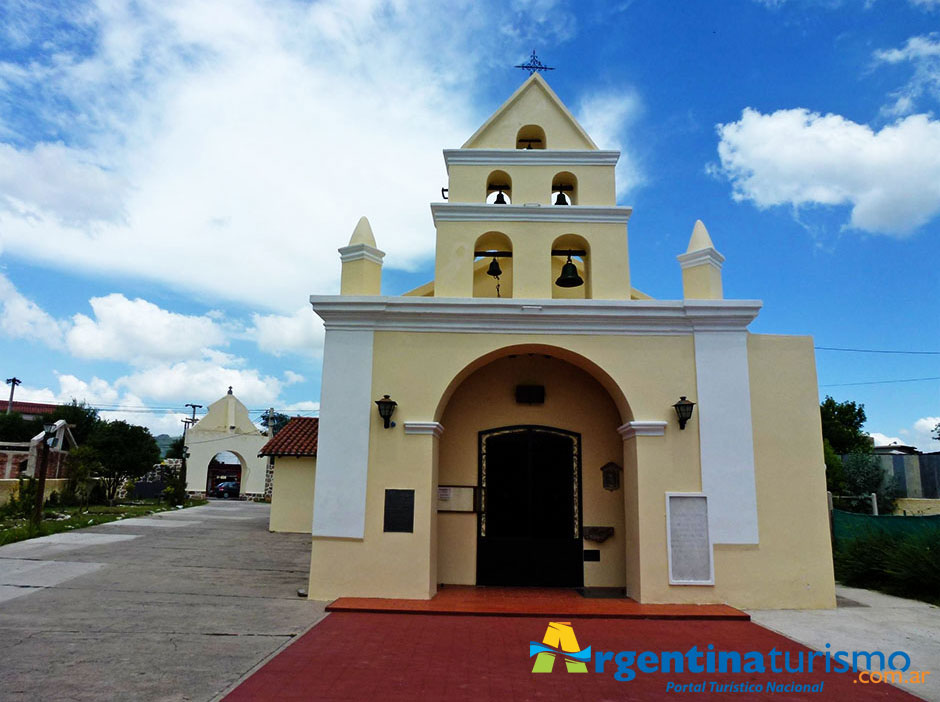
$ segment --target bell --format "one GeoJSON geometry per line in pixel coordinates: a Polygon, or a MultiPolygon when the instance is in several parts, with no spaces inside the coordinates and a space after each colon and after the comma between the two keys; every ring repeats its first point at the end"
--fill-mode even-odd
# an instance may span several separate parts
{"type": "Polygon", "coordinates": [[[501,190],[497,192],[497,195],[494,201],[494,204],[504,205],[508,203],[507,202],[502,191],[501,190]]]}
{"type": "Polygon", "coordinates": [[[572,261],[570,254],[566,262],[563,266],[559,278],[554,282],[557,286],[566,288],[571,287],[577,287],[583,285],[583,280],[578,274],[577,267],[572,261]]]}
{"type": "Polygon", "coordinates": [[[497,278],[501,276],[502,272],[496,257],[494,257],[487,271],[487,275],[497,278]]]}
{"type": "Polygon", "coordinates": [[[567,205],[569,204],[566,197],[562,191],[558,191],[556,200],[554,204],[557,205],[567,205]]]}

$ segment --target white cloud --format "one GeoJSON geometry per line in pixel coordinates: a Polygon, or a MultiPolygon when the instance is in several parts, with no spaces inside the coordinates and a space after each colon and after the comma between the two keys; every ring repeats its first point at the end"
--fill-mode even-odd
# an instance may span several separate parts
{"type": "Polygon", "coordinates": [[[250,407],[268,406],[276,402],[284,383],[275,377],[263,375],[254,369],[224,367],[210,362],[197,360],[150,367],[119,378],[114,385],[137,395],[159,402],[213,401],[222,396],[231,385],[239,399],[250,407]]]}
{"type": "MultiPolygon", "coordinates": [[[[916,108],[917,102],[922,96],[929,95],[940,101],[940,33],[935,32],[928,35],[910,37],[903,47],[877,51],[873,54],[877,62],[888,64],[910,63],[914,69],[913,75],[907,83],[892,94],[895,103],[884,108],[885,113],[894,116],[911,113],[916,108]]],[[[940,0],[935,4],[940,7],[940,0]]]]}
{"type": "Polygon", "coordinates": [[[915,6],[922,7],[928,9],[933,9],[940,8],[940,0],[908,0],[915,6]]]}
{"type": "Polygon", "coordinates": [[[11,338],[38,341],[54,348],[62,348],[64,325],[52,317],[34,302],[22,295],[8,278],[0,273],[0,334],[11,338]]]}
{"type": "Polygon", "coordinates": [[[643,108],[639,95],[632,89],[594,93],[582,98],[578,112],[578,120],[599,147],[603,149],[621,150],[621,156],[616,169],[617,183],[617,195],[621,196],[643,184],[645,179],[636,155],[630,147],[628,140],[629,131],[642,112],[643,108]]]}
{"type": "Polygon", "coordinates": [[[848,226],[866,231],[899,236],[907,235],[940,212],[940,123],[923,115],[912,115],[877,131],[834,114],[822,115],[803,109],[781,110],[768,115],[746,107],[739,121],[718,125],[720,166],[714,170],[731,180],[734,200],[751,202],[762,208],[785,204],[797,207],[812,205],[850,205],[852,209],[848,226]]]}
{"type": "Polygon", "coordinates": [[[0,229],[8,254],[73,271],[119,273],[289,314],[312,292],[334,292],[340,275],[336,248],[345,244],[360,215],[369,215],[388,266],[412,269],[430,257],[435,239],[427,207],[446,180],[440,148],[459,145],[485,117],[472,105],[479,75],[497,65],[512,65],[535,37],[545,43],[565,41],[578,25],[560,0],[510,0],[497,10],[469,0],[451,3],[416,0],[298,3],[291,0],[206,0],[192,4],[145,0],[136,4],[104,3],[45,7],[42,19],[12,22],[10,30],[30,62],[0,64],[0,81],[16,110],[0,108],[2,156],[9,173],[0,179],[0,229]]]}
{"type": "Polygon", "coordinates": [[[286,353],[319,356],[322,351],[324,332],[322,322],[308,305],[298,309],[292,316],[253,314],[252,319],[254,326],[248,330],[248,335],[255,340],[260,350],[278,356],[286,353]]]}
{"type": "Polygon", "coordinates": [[[897,444],[913,446],[923,452],[931,452],[940,451],[940,441],[934,440],[935,428],[940,422],[940,417],[928,416],[916,420],[911,427],[901,429],[897,432],[904,438],[886,435],[878,432],[870,432],[870,436],[874,437],[876,446],[885,446],[893,444],[897,444]]]}
{"type": "Polygon", "coordinates": [[[131,300],[120,294],[115,293],[106,296],[93,298],[89,301],[94,314],[94,319],[82,314],[76,314],[66,335],[69,351],[81,358],[120,360],[138,364],[161,360],[199,357],[204,348],[225,343],[225,335],[217,323],[206,316],[189,316],[167,311],[150,302],[139,298],[131,300]]]}

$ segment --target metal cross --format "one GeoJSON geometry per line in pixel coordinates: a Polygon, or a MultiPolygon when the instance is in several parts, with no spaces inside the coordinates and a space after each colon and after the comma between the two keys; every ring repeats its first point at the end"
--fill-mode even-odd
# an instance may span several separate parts
{"type": "Polygon", "coordinates": [[[528,62],[526,63],[514,66],[516,68],[528,70],[530,75],[539,71],[544,71],[555,70],[554,67],[549,67],[541,63],[541,61],[537,58],[535,49],[533,50],[528,62]]]}

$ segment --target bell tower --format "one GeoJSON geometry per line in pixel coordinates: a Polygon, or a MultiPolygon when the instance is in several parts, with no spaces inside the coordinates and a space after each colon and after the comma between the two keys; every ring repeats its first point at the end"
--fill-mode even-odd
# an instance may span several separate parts
{"type": "Polygon", "coordinates": [[[615,168],[620,152],[600,150],[537,71],[459,148],[443,151],[449,179],[448,201],[431,205],[437,236],[434,295],[438,297],[495,297],[525,299],[631,299],[627,230],[631,208],[616,205],[615,168]]]}

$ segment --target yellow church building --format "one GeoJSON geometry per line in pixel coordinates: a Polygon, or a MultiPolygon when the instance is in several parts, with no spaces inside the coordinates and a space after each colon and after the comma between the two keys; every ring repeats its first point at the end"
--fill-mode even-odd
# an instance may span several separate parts
{"type": "Polygon", "coordinates": [[[402,296],[381,296],[382,256],[367,220],[361,219],[342,255],[341,295],[310,297],[313,308],[325,324],[321,410],[314,486],[309,598],[322,600],[345,596],[430,599],[443,584],[617,588],[642,603],[724,603],[747,608],[818,608],[835,606],[813,344],[810,337],[754,335],[747,328],[760,312],[760,301],[723,299],[721,271],[724,261],[701,222],[695,223],[687,251],[677,257],[683,300],[654,300],[632,287],[627,232],[632,208],[616,205],[615,168],[620,152],[600,150],[538,73],[534,73],[460,148],[443,151],[449,177],[446,201],[430,204],[436,233],[435,281],[402,296]]]}

